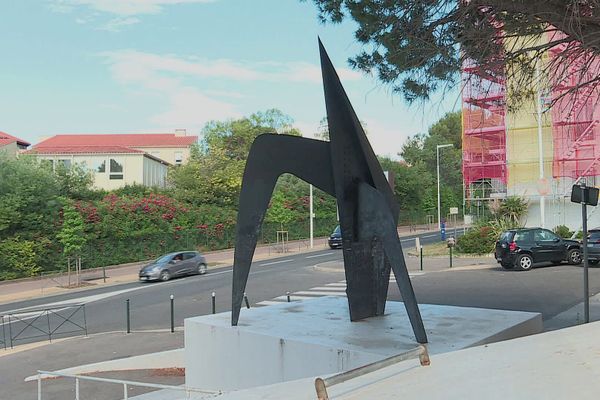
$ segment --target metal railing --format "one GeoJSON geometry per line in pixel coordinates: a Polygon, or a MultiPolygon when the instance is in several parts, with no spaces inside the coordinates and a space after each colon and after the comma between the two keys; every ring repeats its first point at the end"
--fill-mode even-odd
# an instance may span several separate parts
{"type": "Polygon", "coordinates": [[[42,381],[45,375],[47,377],[55,377],[70,378],[74,379],[75,391],[75,400],[80,400],[80,380],[91,381],[123,385],[123,399],[128,400],[128,387],[132,386],[176,391],[185,393],[186,399],[190,399],[190,397],[193,393],[210,395],[212,397],[222,394],[222,391],[204,390],[182,386],[167,385],[115,379],[68,374],[38,370],[37,379],[37,400],[43,400],[42,391],[42,381]]]}
{"type": "Polygon", "coordinates": [[[416,358],[418,357],[421,365],[426,366],[430,364],[430,361],[426,345],[419,345],[419,346],[409,351],[378,361],[344,372],[325,378],[318,377],[315,381],[315,387],[318,399],[319,400],[329,400],[327,388],[376,371],[403,361],[416,358]]]}
{"type": "Polygon", "coordinates": [[[83,332],[87,337],[87,324],[84,304],[67,305],[50,308],[36,309],[26,309],[0,316],[0,323],[2,327],[0,331],[0,341],[6,350],[9,345],[12,349],[16,341],[20,341],[31,340],[43,337],[50,341],[58,336],[65,336],[74,333],[83,332]]]}

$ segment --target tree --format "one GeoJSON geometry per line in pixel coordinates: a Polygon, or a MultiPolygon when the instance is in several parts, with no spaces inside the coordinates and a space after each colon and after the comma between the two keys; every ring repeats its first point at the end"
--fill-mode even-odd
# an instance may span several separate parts
{"type": "Polygon", "coordinates": [[[555,54],[554,61],[544,65],[542,70],[554,76],[552,85],[556,85],[569,74],[576,74],[582,83],[568,92],[577,91],[580,86],[597,86],[600,82],[599,66],[588,59],[600,55],[600,3],[596,0],[561,0],[539,1],[505,0],[446,0],[428,1],[398,0],[394,1],[312,0],[318,7],[319,18],[323,22],[339,23],[346,18],[352,18],[358,25],[355,34],[357,41],[364,45],[364,50],[348,61],[352,67],[377,75],[378,79],[391,87],[394,92],[402,94],[407,101],[426,100],[434,92],[452,87],[460,81],[459,70],[465,61],[474,62],[480,74],[495,75],[499,73],[515,74],[521,84],[516,86],[527,90],[537,79],[536,69],[540,55],[550,50],[555,54]],[[566,69],[578,57],[583,64],[570,72],[566,69]],[[546,34],[550,39],[543,39],[546,34]]]}
{"type": "Polygon", "coordinates": [[[288,134],[297,136],[301,133],[292,126],[292,119],[278,110],[273,109],[263,112],[259,112],[246,117],[234,120],[209,122],[204,128],[202,133],[203,137],[200,147],[192,153],[190,160],[187,164],[172,168],[169,175],[170,184],[175,188],[174,194],[180,199],[192,204],[213,204],[222,206],[233,207],[237,205],[246,159],[255,138],[260,135],[266,133],[288,134]]]}
{"type": "Polygon", "coordinates": [[[384,158],[380,158],[380,162],[384,170],[392,170],[395,174],[395,192],[396,198],[401,208],[400,218],[402,222],[409,222],[413,223],[419,220],[423,221],[426,214],[435,214],[437,207],[437,162],[436,151],[437,145],[451,143],[454,147],[441,149],[440,166],[440,191],[442,215],[445,215],[450,207],[460,206],[462,202],[462,176],[461,169],[462,161],[460,112],[446,114],[430,127],[427,134],[417,134],[407,139],[402,148],[400,155],[405,162],[399,162],[384,158]]]}
{"type": "Polygon", "coordinates": [[[61,191],[62,195],[72,199],[86,199],[90,197],[91,193],[91,188],[93,181],[93,176],[91,172],[83,167],[81,164],[74,164],[68,167],[61,163],[58,163],[55,169],[56,179],[61,191]]]}
{"type": "Polygon", "coordinates": [[[77,281],[78,285],[81,271],[81,250],[86,243],[85,226],[83,218],[80,214],[72,205],[67,203],[63,209],[63,221],[62,226],[56,237],[63,246],[63,252],[67,257],[69,280],[69,284],[70,286],[71,257],[76,258],[77,281]]]}
{"type": "Polygon", "coordinates": [[[46,168],[34,158],[21,156],[17,159],[12,159],[0,156],[0,239],[18,234],[24,239],[32,239],[36,241],[40,236],[52,232],[60,206],[57,197],[60,193],[60,188],[51,170],[46,168]]]}

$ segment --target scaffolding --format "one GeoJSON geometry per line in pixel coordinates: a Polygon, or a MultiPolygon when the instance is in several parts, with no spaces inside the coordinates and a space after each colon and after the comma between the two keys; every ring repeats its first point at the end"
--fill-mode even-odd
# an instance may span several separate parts
{"type": "MultiPolygon", "coordinates": [[[[559,72],[559,76],[553,78],[554,82],[553,86],[552,97],[555,104],[552,110],[554,147],[553,176],[562,183],[562,188],[564,195],[568,195],[571,185],[578,182],[585,176],[588,185],[596,186],[596,178],[600,173],[600,109],[598,105],[600,94],[597,86],[592,84],[579,88],[580,83],[592,80],[596,77],[600,68],[600,62],[591,55],[584,54],[578,57],[572,57],[567,64],[568,68],[559,72]]],[[[563,48],[559,48],[554,51],[550,51],[550,58],[555,59],[559,57],[558,52],[563,48]]]]}
{"type": "Polygon", "coordinates": [[[466,62],[462,71],[463,88],[462,92],[463,142],[463,170],[465,197],[466,202],[486,200],[504,197],[506,193],[507,171],[506,166],[505,85],[503,73],[484,71],[472,62],[466,62]]]}

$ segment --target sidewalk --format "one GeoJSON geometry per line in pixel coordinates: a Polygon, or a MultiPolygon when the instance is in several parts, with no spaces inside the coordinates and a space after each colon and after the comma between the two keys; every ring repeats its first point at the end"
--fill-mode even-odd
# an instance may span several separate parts
{"type": "MultiPolygon", "coordinates": [[[[119,284],[134,282],[138,280],[138,273],[141,267],[150,261],[137,262],[106,267],[106,281],[104,283],[102,269],[83,270],[81,278],[82,287],[66,288],[66,276],[25,279],[14,281],[0,282],[0,304],[26,300],[65,293],[70,293],[119,284]]],[[[274,244],[257,246],[253,260],[257,261],[296,254],[323,250],[327,249],[327,238],[314,238],[314,247],[310,249],[308,239],[304,240],[290,241],[286,246],[286,253],[281,252],[281,248],[274,244]]],[[[208,270],[233,265],[234,248],[203,253],[209,264],[208,270]]],[[[428,232],[427,225],[417,226],[406,226],[397,228],[399,236],[403,237],[425,232],[428,232]]],[[[430,230],[432,234],[437,232],[434,230],[430,230]]],[[[70,281],[75,279],[73,274],[70,281]]]]}

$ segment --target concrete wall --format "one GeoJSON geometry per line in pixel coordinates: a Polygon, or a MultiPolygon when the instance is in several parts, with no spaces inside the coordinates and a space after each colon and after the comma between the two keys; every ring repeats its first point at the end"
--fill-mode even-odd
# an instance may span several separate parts
{"type": "Polygon", "coordinates": [[[16,157],[18,150],[19,150],[16,142],[13,142],[3,146],[0,145],[0,154],[7,155],[10,157],[16,157]]]}
{"type": "Polygon", "coordinates": [[[148,157],[143,157],[143,183],[145,186],[166,187],[166,179],[168,170],[168,166],[159,162],[148,157]]]}
{"type": "MultiPolygon", "coordinates": [[[[561,200],[549,198],[545,198],[545,219],[544,227],[552,230],[555,227],[559,225],[566,225],[572,230],[580,230],[582,227],[582,213],[581,204],[571,203],[569,197],[561,200]]],[[[542,226],[542,220],[540,210],[540,203],[539,198],[529,198],[529,209],[525,225],[529,227],[537,227],[542,226]]],[[[600,227],[600,210],[596,209],[599,207],[587,207],[588,215],[588,229],[600,227]]]]}
{"type": "Polygon", "coordinates": [[[177,165],[177,155],[181,155],[182,164],[186,163],[190,156],[190,147],[136,147],[134,148],[145,152],[163,160],[173,165],[177,165]]]}

